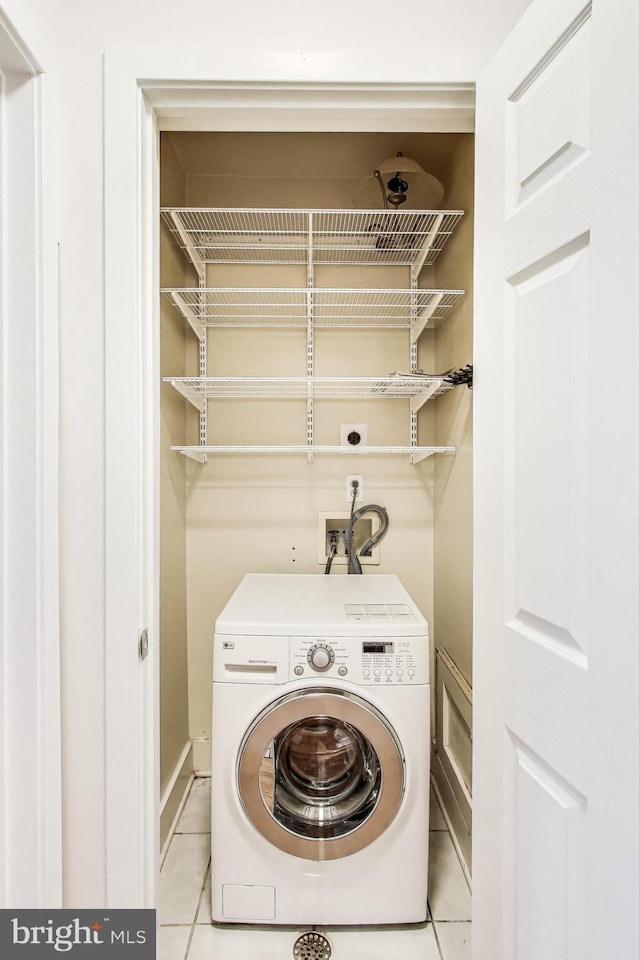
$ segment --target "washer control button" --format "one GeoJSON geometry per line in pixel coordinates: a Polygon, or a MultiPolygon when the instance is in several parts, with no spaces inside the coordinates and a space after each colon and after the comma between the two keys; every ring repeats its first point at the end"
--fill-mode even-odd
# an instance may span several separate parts
{"type": "Polygon", "coordinates": [[[362,674],[364,678],[369,678],[370,676],[370,670],[368,669],[363,669],[362,674]]]}
{"type": "Polygon", "coordinates": [[[409,669],[407,672],[409,677],[414,677],[415,675],[415,670],[413,669],[409,669]]]}
{"type": "Polygon", "coordinates": [[[338,668],[338,674],[341,676],[346,676],[348,672],[348,668],[346,666],[342,665],[338,668]]]}
{"type": "Polygon", "coordinates": [[[300,676],[304,673],[304,669],[301,665],[297,665],[294,669],[294,673],[296,676],[300,676]]]}
{"type": "Polygon", "coordinates": [[[388,677],[391,677],[393,673],[393,671],[389,668],[388,667],[385,671],[385,675],[388,677]]]}
{"type": "Polygon", "coordinates": [[[404,672],[402,669],[398,669],[396,672],[398,677],[402,677],[404,673],[404,672]]]}
{"type": "Polygon", "coordinates": [[[315,644],[308,650],[307,659],[311,667],[318,672],[323,672],[329,669],[335,661],[335,655],[333,650],[328,644],[315,644]]]}
{"type": "Polygon", "coordinates": [[[376,677],[380,677],[381,675],[381,670],[379,669],[375,669],[374,672],[374,676],[376,677]]]}

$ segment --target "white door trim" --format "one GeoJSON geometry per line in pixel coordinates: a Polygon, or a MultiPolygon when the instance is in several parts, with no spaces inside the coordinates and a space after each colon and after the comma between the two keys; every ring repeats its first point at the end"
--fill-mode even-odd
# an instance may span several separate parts
{"type": "Polygon", "coordinates": [[[60,907],[62,903],[62,853],[58,521],[58,202],[57,81],[54,73],[43,73],[43,49],[35,28],[19,17],[19,24],[4,3],[0,9],[0,82],[2,89],[0,120],[0,215],[2,224],[0,259],[1,442],[0,579],[0,703],[0,906],[60,907]]]}
{"type": "Polygon", "coordinates": [[[473,129],[474,86],[460,79],[429,77],[429,66],[407,63],[401,52],[381,51],[307,53],[237,49],[154,50],[110,49],[105,54],[105,385],[106,530],[105,571],[106,819],[107,904],[113,907],[154,906],[158,862],[158,676],[158,451],[159,447],[158,276],[158,129],[171,129],[468,131],[473,129]],[[137,638],[143,628],[149,629],[150,653],[144,662],[138,661],[137,638]]]}

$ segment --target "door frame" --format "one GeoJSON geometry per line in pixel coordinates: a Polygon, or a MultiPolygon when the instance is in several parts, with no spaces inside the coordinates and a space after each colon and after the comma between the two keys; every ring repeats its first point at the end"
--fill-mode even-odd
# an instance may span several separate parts
{"type": "Polygon", "coordinates": [[[407,62],[398,51],[300,52],[221,49],[166,50],[111,48],[105,52],[105,523],[105,676],[107,905],[115,907],[154,906],[158,872],[159,772],[159,368],[159,131],[166,130],[473,132],[474,126],[474,85],[465,78],[446,78],[445,83],[429,76],[429,66],[407,62]],[[146,628],[150,641],[147,659],[139,658],[139,636],[146,628]]]}
{"type": "Polygon", "coordinates": [[[41,29],[19,5],[7,0],[0,5],[0,284],[0,354],[1,358],[0,421],[1,502],[0,515],[0,822],[0,906],[54,908],[62,906],[62,833],[58,516],[58,120],[57,79],[41,29]]]}

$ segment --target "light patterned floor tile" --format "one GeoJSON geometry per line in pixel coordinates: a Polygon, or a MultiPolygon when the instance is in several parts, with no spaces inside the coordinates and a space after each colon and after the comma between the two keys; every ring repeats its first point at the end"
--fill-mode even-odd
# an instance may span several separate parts
{"type": "Polygon", "coordinates": [[[172,840],[160,876],[158,904],[158,916],[160,924],[187,924],[194,923],[210,855],[210,836],[206,834],[175,834],[172,840]]]}
{"type": "MultiPolygon", "coordinates": [[[[207,925],[202,924],[195,927],[187,960],[289,960],[293,955],[293,946],[301,931],[291,928],[272,928],[258,927],[207,925]]],[[[341,960],[338,956],[333,960],[341,960]]]]}
{"type": "Polygon", "coordinates": [[[332,960],[393,960],[441,960],[432,925],[425,924],[418,926],[340,929],[328,928],[326,934],[333,948],[332,960]]]}
{"type": "Polygon", "coordinates": [[[188,943],[192,928],[189,924],[179,926],[162,926],[158,928],[157,935],[157,939],[156,960],[184,960],[186,954],[188,943]]]}
{"type": "Polygon", "coordinates": [[[432,831],[430,836],[429,877],[428,895],[431,912],[434,920],[471,921],[471,895],[459,860],[448,832],[440,831],[432,831]]]}
{"type": "Polygon", "coordinates": [[[176,833],[209,833],[211,821],[211,779],[207,777],[198,777],[193,780],[191,789],[181,815],[176,829],[176,833]]]}
{"type": "Polygon", "coordinates": [[[206,876],[203,895],[201,901],[196,922],[199,924],[205,923],[209,925],[212,921],[211,892],[211,870],[209,869],[206,876]]]}
{"type": "Polygon", "coordinates": [[[442,954],[443,960],[471,960],[471,922],[444,922],[440,921],[436,925],[436,932],[442,954]]]}
{"type": "MultiPolygon", "coordinates": [[[[210,778],[196,778],[181,817],[161,873],[159,905],[158,960],[256,960],[289,960],[296,939],[304,929],[211,924],[210,915],[210,778]]],[[[435,794],[431,789],[429,888],[430,910],[435,923],[410,927],[355,928],[328,928],[323,930],[332,944],[334,960],[390,960],[397,957],[403,960],[471,960],[471,899],[468,887],[435,794]]]]}
{"type": "MultiPolygon", "coordinates": [[[[441,960],[432,925],[428,924],[417,927],[365,928],[321,928],[320,932],[326,936],[332,946],[332,960],[390,960],[397,957],[403,960],[441,960]]],[[[305,929],[208,925],[198,925],[195,930],[187,960],[285,960],[293,956],[293,947],[296,940],[305,929]]]]}

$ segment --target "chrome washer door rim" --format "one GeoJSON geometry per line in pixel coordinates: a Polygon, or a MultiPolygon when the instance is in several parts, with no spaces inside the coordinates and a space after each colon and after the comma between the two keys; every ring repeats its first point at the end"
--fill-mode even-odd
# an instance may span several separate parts
{"type": "Polygon", "coordinates": [[[373,705],[351,693],[330,688],[312,688],[287,694],[271,704],[257,716],[246,733],[239,751],[237,767],[237,787],[242,806],[249,820],[262,836],[279,849],[294,856],[311,860],[329,860],[342,858],[362,850],[380,836],[394,820],[403,797],[405,784],[405,761],[399,742],[389,723],[373,705]],[[362,824],[351,832],[338,837],[318,839],[302,837],[290,831],[276,820],[265,804],[260,787],[260,768],[270,742],[285,728],[297,722],[314,717],[329,717],[350,724],[366,737],[376,752],[382,771],[381,787],[376,806],[362,824]]]}

